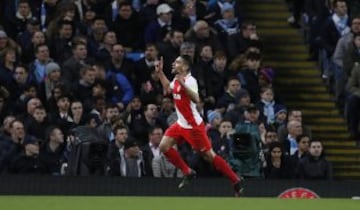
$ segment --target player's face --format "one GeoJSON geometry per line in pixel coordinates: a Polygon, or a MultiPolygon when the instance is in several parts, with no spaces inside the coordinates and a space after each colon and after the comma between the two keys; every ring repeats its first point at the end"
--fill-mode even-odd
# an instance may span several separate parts
{"type": "Polygon", "coordinates": [[[182,73],[183,71],[184,65],[183,61],[181,57],[179,57],[173,62],[172,67],[172,73],[175,74],[182,73]]]}

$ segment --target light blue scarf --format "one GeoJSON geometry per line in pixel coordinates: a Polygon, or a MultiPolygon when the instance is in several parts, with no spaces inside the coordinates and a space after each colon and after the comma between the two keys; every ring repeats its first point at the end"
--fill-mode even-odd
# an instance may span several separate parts
{"type": "Polygon", "coordinates": [[[269,102],[262,100],[260,100],[264,103],[264,107],[263,112],[267,119],[267,123],[270,124],[274,122],[275,118],[274,106],[275,102],[274,101],[270,102],[269,102]]]}

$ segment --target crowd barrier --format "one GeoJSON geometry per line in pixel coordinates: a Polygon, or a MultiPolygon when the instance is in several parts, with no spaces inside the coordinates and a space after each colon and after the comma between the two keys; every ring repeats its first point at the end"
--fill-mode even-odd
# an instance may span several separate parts
{"type": "MultiPolygon", "coordinates": [[[[110,196],[207,196],[228,197],[233,195],[231,186],[228,180],[224,178],[196,178],[185,190],[179,190],[177,186],[181,179],[149,178],[134,178],[112,177],[97,176],[77,177],[63,176],[65,177],[47,176],[0,176],[0,195],[87,195],[110,196]]],[[[292,180],[246,180],[244,197],[280,197],[290,198],[294,197],[307,198],[313,198],[317,197],[324,198],[350,198],[356,196],[360,196],[360,181],[314,181],[292,180]]]]}

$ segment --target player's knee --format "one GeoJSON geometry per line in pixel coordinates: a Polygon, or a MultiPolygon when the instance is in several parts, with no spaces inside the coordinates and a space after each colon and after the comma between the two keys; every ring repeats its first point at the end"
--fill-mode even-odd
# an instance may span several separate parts
{"type": "Polygon", "coordinates": [[[165,138],[167,139],[163,139],[160,143],[159,148],[162,153],[164,153],[168,151],[171,147],[172,146],[172,142],[171,139],[165,138]]]}
{"type": "Polygon", "coordinates": [[[205,158],[203,159],[209,162],[212,162],[215,157],[216,154],[215,153],[212,149],[208,151],[202,153],[202,157],[205,158]]]}

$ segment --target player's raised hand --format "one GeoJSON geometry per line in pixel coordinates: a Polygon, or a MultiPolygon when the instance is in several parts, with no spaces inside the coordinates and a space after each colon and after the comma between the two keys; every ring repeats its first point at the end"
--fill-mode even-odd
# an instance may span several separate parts
{"type": "Polygon", "coordinates": [[[154,65],[155,67],[155,71],[156,73],[160,73],[163,72],[163,57],[160,57],[160,60],[155,61],[154,65]]]}

